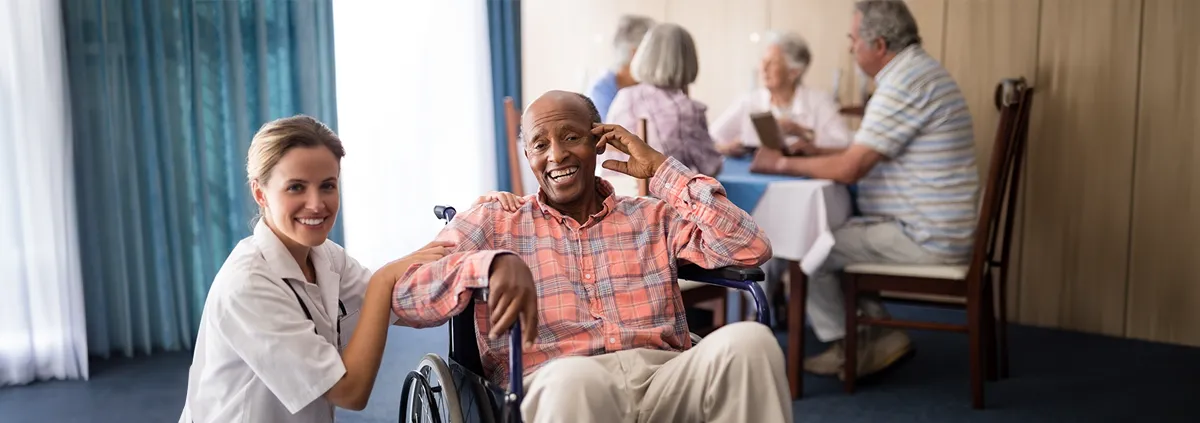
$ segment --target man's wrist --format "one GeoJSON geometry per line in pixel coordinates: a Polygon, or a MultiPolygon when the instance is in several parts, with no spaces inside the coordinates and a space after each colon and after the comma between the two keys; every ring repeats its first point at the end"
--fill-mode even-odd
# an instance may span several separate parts
{"type": "Polygon", "coordinates": [[[654,177],[658,172],[660,168],[664,165],[667,159],[667,156],[661,153],[656,152],[656,156],[651,160],[652,170],[651,168],[650,176],[645,179],[650,179],[654,177]]]}

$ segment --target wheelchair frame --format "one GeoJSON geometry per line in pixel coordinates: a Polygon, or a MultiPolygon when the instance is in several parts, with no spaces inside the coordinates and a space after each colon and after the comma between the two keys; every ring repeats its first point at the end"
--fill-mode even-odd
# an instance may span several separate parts
{"type": "MultiPolygon", "coordinates": [[[[448,322],[449,338],[448,363],[435,354],[427,354],[415,370],[409,372],[404,382],[399,413],[400,422],[424,422],[423,417],[430,417],[431,422],[465,423],[469,422],[494,423],[519,423],[523,421],[520,411],[520,404],[524,397],[521,328],[518,320],[510,330],[509,385],[507,391],[502,391],[483,376],[483,366],[478,348],[474,312],[476,298],[486,301],[486,293],[477,292],[469,300],[464,312],[451,317],[448,322]],[[427,414],[420,414],[419,402],[425,402],[427,414]],[[437,376],[437,386],[432,386],[429,381],[437,376]]],[[[757,312],[757,322],[770,326],[770,306],[762,288],[758,283],[766,278],[761,268],[735,266],[712,269],[705,269],[693,264],[686,264],[678,267],[678,278],[751,292],[757,312]]],[[[457,212],[451,206],[434,206],[434,215],[449,224],[457,212]]]]}

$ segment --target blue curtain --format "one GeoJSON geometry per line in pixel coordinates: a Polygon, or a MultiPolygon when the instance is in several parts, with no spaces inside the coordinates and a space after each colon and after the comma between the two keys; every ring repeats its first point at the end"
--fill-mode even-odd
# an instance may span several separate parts
{"type": "Polygon", "coordinates": [[[487,0],[487,5],[492,75],[495,129],[496,133],[495,142],[497,162],[497,172],[498,190],[511,192],[513,185],[511,178],[508,159],[506,118],[503,101],[506,96],[512,97],[519,110],[523,103],[520,98],[521,86],[520,0],[487,0]]]}
{"type": "MultiPolygon", "coordinates": [[[[302,113],[316,117],[336,129],[331,0],[64,0],[63,8],[72,103],[78,211],[88,335],[90,353],[103,356],[191,348],[206,295],[217,270],[237,242],[250,234],[257,211],[246,184],[245,163],[249,142],[259,126],[272,119],[302,113]]],[[[341,241],[340,223],[330,238],[341,241]]]]}

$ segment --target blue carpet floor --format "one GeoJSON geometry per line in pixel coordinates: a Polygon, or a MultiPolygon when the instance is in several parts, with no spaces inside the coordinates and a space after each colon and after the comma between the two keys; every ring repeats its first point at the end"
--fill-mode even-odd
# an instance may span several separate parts
{"type": "MultiPolygon", "coordinates": [[[[986,385],[987,410],[977,411],[970,409],[965,335],[930,332],[911,332],[918,353],[899,366],[861,382],[856,395],[845,395],[837,378],[806,377],[806,397],[793,405],[798,422],[1200,422],[1200,349],[1027,327],[1015,326],[1010,330],[1012,378],[986,385]]],[[[92,380],[43,382],[21,387],[0,388],[0,423],[59,423],[176,422],[183,399],[191,353],[161,353],[148,357],[92,361],[92,380]]],[[[392,328],[381,372],[368,408],[361,412],[338,411],[339,423],[396,423],[402,378],[426,352],[446,351],[445,328],[420,330],[392,328]]],[[[962,320],[961,312],[900,306],[891,308],[898,317],[953,321],[962,320]]],[[[822,347],[809,332],[808,354],[820,352],[822,347]]]]}

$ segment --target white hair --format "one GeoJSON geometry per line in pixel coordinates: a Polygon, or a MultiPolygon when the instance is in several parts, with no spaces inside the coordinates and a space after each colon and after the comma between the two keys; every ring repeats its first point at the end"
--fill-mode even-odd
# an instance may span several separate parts
{"type": "Polygon", "coordinates": [[[613,40],[613,47],[616,55],[616,59],[613,67],[614,71],[627,65],[631,62],[635,49],[641,42],[647,32],[655,25],[655,21],[651,18],[643,16],[633,15],[624,15],[619,18],[617,28],[613,40]]]}
{"type": "Polygon", "coordinates": [[[772,32],[767,34],[766,40],[766,46],[779,46],[788,68],[795,70],[805,70],[810,65],[812,58],[811,51],[807,42],[804,38],[794,33],[789,32],[783,33],[772,32]]]}
{"type": "Polygon", "coordinates": [[[698,61],[695,44],[689,33],[681,26],[669,23],[655,25],[642,41],[631,63],[631,74],[637,81],[664,88],[683,89],[695,81],[698,74],[698,61]]]}

